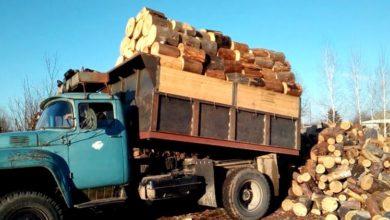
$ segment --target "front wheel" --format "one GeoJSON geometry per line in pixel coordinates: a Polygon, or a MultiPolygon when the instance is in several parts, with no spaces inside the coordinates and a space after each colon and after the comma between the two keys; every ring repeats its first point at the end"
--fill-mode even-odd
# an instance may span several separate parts
{"type": "Polygon", "coordinates": [[[26,192],[17,192],[6,195],[0,202],[0,219],[9,220],[58,220],[62,220],[62,212],[58,204],[53,200],[49,197],[41,193],[37,192],[32,192],[28,191],[26,192]]]}
{"type": "Polygon", "coordinates": [[[267,212],[269,205],[271,197],[271,193],[270,188],[266,179],[260,172],[254,169],[250,168],[245,168],[243,169],[237,169],[232,171],[227,177],[224,182],[223,187],[222,195],[223,201],[223,205],[228,214],[235,219],[259,219],[267,212]]]}

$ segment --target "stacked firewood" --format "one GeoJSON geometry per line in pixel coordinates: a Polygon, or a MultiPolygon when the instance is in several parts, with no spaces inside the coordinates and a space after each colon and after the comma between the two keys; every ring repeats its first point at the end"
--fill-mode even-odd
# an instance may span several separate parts
{"type": "Polygon", "coordinates": [[[239,82],[244,82],[254,86],[263,87],[266,89],[295,96],[300,96],[302,92],[301,86],[295,82],[294,74],[292,73],[290,64],[285,58],[283,53],[265,49],[256,48],[250,49],[247,44],[232,41],[230,37],[218,31],[204,29],[196,30],[192,25],[174,20],[169,20],[163,13],[147,8],[143,8],[137,16],[129,19],[125,31],[125,36],[122,41],[120,47],[120,55],[117,61],[116,65],[120,64],[131,57],[138,52],[150,53],[159,57],[161,65],[176,69],[208,76],[224,80],[229,79],[228,75],[234,75],[237,79],[237,72],[242,80],[239,82]]]}
{"type": "Polygon", "coordinates": [[[298,216],[305,216],[311,214],[322,216],[326,219],[389,219],[390,215],[390,148],[379,135],[370,131],[365,132],[358,126],[354,126],[349,122],[343,122],[325,129],[318,135],[318,143],[311,149],[310,156],[305,165],[299,168],[298,172],[294,172],[291,188],[289,190],[289,195],[282,203],[282,209],[285,211],[291,211],[298,216]]]}

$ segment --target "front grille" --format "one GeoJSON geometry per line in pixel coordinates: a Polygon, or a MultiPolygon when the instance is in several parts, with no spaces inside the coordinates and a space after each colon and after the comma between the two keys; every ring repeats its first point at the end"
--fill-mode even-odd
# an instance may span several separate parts
{"type": "Polygon", "coordinates": [[[29,137],[27,136],[13,136],[11,137],[10,138],[10,142],[11,146],[23,146],[28,144],[29,142],[29,137]]]}

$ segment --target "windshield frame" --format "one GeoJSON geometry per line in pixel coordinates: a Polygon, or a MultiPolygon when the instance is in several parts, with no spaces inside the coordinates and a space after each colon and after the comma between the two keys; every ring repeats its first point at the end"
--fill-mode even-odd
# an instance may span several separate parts
{"type": "MultiPolygon", "coordinates": [[[[75,115],[75,108],[74,101],[72,100],[67,99],[63,98],[57,98],[59,99],[55,99],[48,101],[50,102],[45,103],[44,108],[42,108],[42,112],[49,106],[56,102],[58,102],[62,101],[66,102],[71,105],[72,114],[73,126],[69,127],[43,127],[35,130],[75,130],[77,127],[77,119],[75,115]]],[[[39,122],[39,119],[38,120],[39,122]]]]}

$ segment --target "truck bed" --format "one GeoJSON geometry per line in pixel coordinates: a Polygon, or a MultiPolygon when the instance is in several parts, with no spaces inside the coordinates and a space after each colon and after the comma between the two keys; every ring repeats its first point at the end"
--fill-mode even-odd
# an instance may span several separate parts
{"type": "Polygon", "coordinates": [[[108,72],[109,78],[108,89],[111,93],[119,95],[123,101],[126,114],[133,130],[137,132],[140,140],[159,140],[179,142],[207,146],[211,146],[294,155],[299,155],[300,140],[299,128],[300,110],[300,101],[299,97],[290,96],[233,82],[212,78],[202,75],[180,71],[161,66],[157,57],[146,54],[136,54],[133,58],[108,72]]]}

